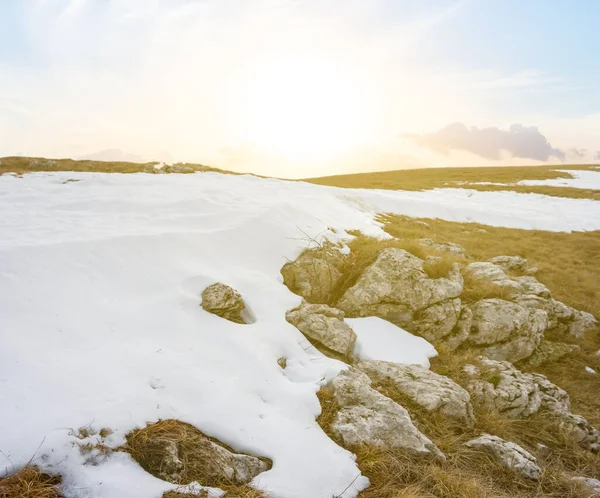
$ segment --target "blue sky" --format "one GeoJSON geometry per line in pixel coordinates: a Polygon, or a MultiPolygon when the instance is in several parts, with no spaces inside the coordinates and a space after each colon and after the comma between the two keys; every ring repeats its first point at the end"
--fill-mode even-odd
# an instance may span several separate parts
{"type": "Polygon", "coordinates": [[[26,155],[198,161],[239,170],[298,177],[329,173],[426,166],[533,164],[594,161],[600,150],[600,68],[598,60],[600,1],[432,0],[425,2],[396,0],[6,0],[0,2],[0,156],[18,154],[26,155]]]}

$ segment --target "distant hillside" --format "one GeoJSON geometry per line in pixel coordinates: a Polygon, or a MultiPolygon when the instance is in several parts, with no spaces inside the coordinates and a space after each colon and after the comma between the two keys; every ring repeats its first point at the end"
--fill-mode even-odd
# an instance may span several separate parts
{"type": "Polygon", "coordinates": [[[555,166],[482,167],[436,168],[401,170],[330,176],[306,179],[305,181],[316,184],[348,188],[368,188],[394,190],[423,190],[437,188],[461,187],[483,191],[503,191],[510,190],[525,193],[535,193],[563,197],[586,198],[600,200],[600,190],[542,185],[540,186],[520,185],[516,183],[525,180],[548,180],[562,178],[566,179],[573,178],[571,174],[558,170],[594,170],[598,165],[561,165],[555,166]]]}
{"type": "Polygon", "coordinates": [[[213,172],[236,174],[232,172],[199,164],[187,163],[179,163],[159,167],[160,162],[152,162],[142,163],[63,159],[54,159],[14,156],[0,158],[0,175],[6,173],[15,173],[19,174],[40,171],[68,171],[114,173],[138,173],[142,172],[149,173],[178,173],[213,172]]]}

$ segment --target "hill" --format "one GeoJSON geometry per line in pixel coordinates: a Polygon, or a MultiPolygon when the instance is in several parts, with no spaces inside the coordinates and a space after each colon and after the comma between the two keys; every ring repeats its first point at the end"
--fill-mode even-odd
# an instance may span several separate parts
{"type": "MultiPolygon", "coordinates": [[[[389,188],[344,188],[244,175],[227,175],[198,166],[188,174],[116,174],[92,171],[97,166],[113,172],[154,166],[56,162],[50,168],[85,168],[47,171],[44,159],[22,159],[30,169],[16,175],[16,162],[3,162],[0,183],[0,321],[4,335],[0,352],[1,462],[8,475],[0,480],[0,496],[14,497],[36,488],[40,496],[177,498],[182,496],[310,498],[479,497],[592,497],[600,472],[599,330],[600,202],[587,198],[472,189],[470,183],[490,177],[454,177],[455,172],[438,170],[438,176],[469,184],[429,189],[438,179],[429,171],[408,190],[389,188]]],[[[548,170],[529,180],[571,182],[565,189],[596,181],[597,170],[569,169],[572,178],[548,170]]],[[[374,173],[364,187],[387,182],[374,173]]],[[[517,182],[520,174],[501,181],[517,182]]]]}

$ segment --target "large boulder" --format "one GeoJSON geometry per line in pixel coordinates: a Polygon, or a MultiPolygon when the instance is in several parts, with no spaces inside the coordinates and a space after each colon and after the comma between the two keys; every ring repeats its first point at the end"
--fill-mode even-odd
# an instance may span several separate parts
{"type": "Polygon", "coordinates": [[[544,310],[525,308],[516,303],[495,298],[481,300],[470,307],[473,314],[471,330],[467,342],[477,346],[488,346],[485,351],[486,355],[493,359],[502,360],[516,361],[529,357],[539,344],[548,325],[547,314],[544,310]]]}
{"type": "Polygon", "coordinates": [[[342,372],[333,380],[334,400],[339,409],[331,425],[331,430],[347,449],[362,445],[368,445],[393,449],[402,449],[414,455],[428,457],[444,461],[445,457],[433,442],[419,431],[413,423],[407,410],[371,387],[371,381],[366,374],[356,369],[352,368],[342,372]]]}
{"type": "Polygon", "coordinates": [[[327,245],[319,250],[304,251],[295,261],[285,264],[281,271],[285,282],[289,289],[293,292],[301,296],[309,302],[314,303],[322,303],[328,301],[333,290],[341,277],[341,274],[334,263],[343,256],[334,248],[327,245]]]}
{"type": "Polygon", "coordinates": [[[245,304],[242,297],[238,291],[222,283],[215,283],[206,288],[202,294],[202,300],[201,304],[202,308],[211,313],[236,323],[246,323],[242,315],[245,308],[245,304]]]}
{"type": "MultiPolygon", "coordinates": [[[[438,308],[431,314],[444,331],[453,329],[459,319],[454,300],[459,296],[463,289],[463,281],[458,264],[453,268],[447,278],[432,279],[425,273],[423,260],[402,249],[389,248],[382,251],[374,263],[365,270],[354,285],[347,290],[336,305],[350,317],[378,316],[412,332],[415,313],[451,300],[438,308]]],[[[425,329],[421,315],[418,327],[425,329]]]]}
{"type": "Polygon", "coordinates": [[[473,409],[470,400],[469,393],[463,388],[447,377],[440,375],[418,365],[403,365],[382,361],[369,360],[360,362],[355,366],[368,375],[377,389],[381,386],[390,386],[405,396],[428,412],[438,413],[444,417],[467,427],[472,427],[474,423],[473,409]]]}
{"type": "Polygon", "coordinates": [[[540,478],[541,470],[537,463],[536,458],[520,446],[512,442],[506,441],[496,436],[484,434],[476,439],[468,441],[465,445],[472,449],[485,452],[491,456],[499,463],[506,468],[514,471],[523,477],[536,480],[540,478]]]}
{"type": "Polygon", "coordinates": [[[340,310],[321,304],[304,304],[298,308],[288,312],[286,316],[287,321],[298,328],[302,333],[311,339],[320,343],[326,347],[344,356],[351,356],[357,336],[350,326],[344,322],[344,312],[340,310]]]}

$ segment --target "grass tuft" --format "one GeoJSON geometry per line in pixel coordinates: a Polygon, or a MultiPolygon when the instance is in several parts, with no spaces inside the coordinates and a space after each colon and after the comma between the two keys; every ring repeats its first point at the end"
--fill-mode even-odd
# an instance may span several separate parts
{"type": "Polygon", "coordinates": [[[0,479],[0,498],[62,498],[63,496],[60,491],[59,486],[62,479],[58,476],[53,476],[43,473],[35,466],[28,465],[14,474],[0,479]]]}

